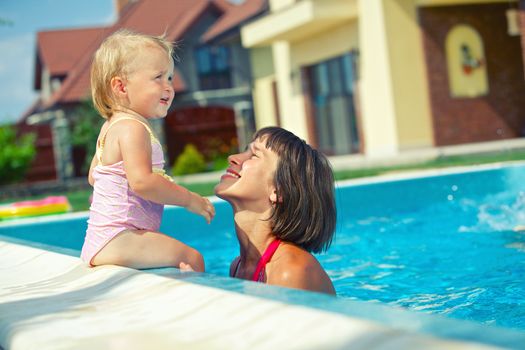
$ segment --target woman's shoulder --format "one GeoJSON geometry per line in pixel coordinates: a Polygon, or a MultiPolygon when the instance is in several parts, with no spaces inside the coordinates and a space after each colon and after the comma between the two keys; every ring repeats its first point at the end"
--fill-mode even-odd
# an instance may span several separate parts
{"type": "Polygon", "coordinates": [[[310,290],[334,294],[333,286],[327,274],[316,258],[312,254],[301,248],[292,244],[283,243],[278,251],[279,255],[275,256],[276,259],[272,261],[271,275],[269,275],[269,283],[287,287],[310,290]]]}
{"type": "Polygon", "coordinates": [[[297,264],[304,265],[305,263],[314,265],[318,263],[317,259],[310,253],[304,249],[294,244],[286,242],[282,242],[277,252],[279,252],[278,257],[279,260],[286,264],[296,265],[297,264]]]}

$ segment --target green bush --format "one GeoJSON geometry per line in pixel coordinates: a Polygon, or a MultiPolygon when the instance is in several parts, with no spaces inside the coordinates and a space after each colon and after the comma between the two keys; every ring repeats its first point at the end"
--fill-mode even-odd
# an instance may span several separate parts
{"type": "Polygon", "coordinates": [[[26,134],[21,137],[17,137],[14,127],[10,126],[0,126],[0,186],[21,180],[24,176],[36,153],[34,144],[35,140],[35,134],[26,134]]]}
{"type": "Polygon", "coordinates": [[[172,169],[172,173],[177,176],[180,175],[193,174],[203,172],[206,168],[206,163],[203,155],[199,152],[195,146],[191,144],[187,144],[184,149],[182,153],[178,156],[172,169]]]}
{"type": "Polygon", "coordinates": [[[213,159],[211,163],[208,167],[209,170],[212,171],[217,171],[226,169],[229,165],[229,162],[227,156],[221,156],[223,157],[218,157],[213,159]]]}
{"type": "Polygon", "coordinates": [[[76,109],[74,115],[74,122],[71,137],[72,144],[77,147],[83,147],[86,151],[86,157],[82,166],[82,171],[87,173],[89,169],[91,161],[96,151],[96,143],[100,129],[104,121],[104,120],[95,109],[91,100],[87,100],[82,102],[76,109]]]}
{"type": "Polygon", "coordinates": [[[206,149],[204,154],[206,159],[208,162],[207,171],[215,171],[222,170],[226,169],[229,165],[228,158],[231,154],[238,153],[238,141],[236,137],[227,142],[219,138],[212,138],[208,140],[206,149]]]}

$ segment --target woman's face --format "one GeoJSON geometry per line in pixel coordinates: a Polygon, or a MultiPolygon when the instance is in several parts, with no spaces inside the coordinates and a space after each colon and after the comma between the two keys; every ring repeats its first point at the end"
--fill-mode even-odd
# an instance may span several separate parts
{"type": "Polygon", "coordinates": [[[229,156],[228,160],[230,164],[226,172],[221,178],[220,182],[215,188],[215,194],[219,197],[229,202],[235,207],[266,211],[276,199],[275,196],[274,175],[277,167],[279,157],[276,153],[266,148],[264,139],[255,139],[247,148],[244,152],[229,156]]]}

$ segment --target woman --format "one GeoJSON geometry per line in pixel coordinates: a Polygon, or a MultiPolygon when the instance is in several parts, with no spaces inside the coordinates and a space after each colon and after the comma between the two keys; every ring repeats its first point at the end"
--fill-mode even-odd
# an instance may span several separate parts
{"type": "Polygon", "coordinates": [[[233,260],[230,269],[230,276],[286,287],[335,294],[332,282],[312,253],[322,252],[330,246],[334,233],[336,218],[336,211],[334,195],[334,181],[332,171],[326,158],[289,131],[276,127],[269,127],[260,130],[254,135],[254,140],[244,152],[229,156],[229,167],[215,188],[216,195],[230,203],[233,209],[236,233],[240,244],[240,256],[233,260]]]}

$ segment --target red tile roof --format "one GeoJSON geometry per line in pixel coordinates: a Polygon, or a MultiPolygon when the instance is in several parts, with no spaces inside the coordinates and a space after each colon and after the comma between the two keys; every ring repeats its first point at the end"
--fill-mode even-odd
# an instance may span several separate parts
{"type": "MultiPolygon", "coordinates": [[[[265,9],[267,0],[246,0],[243,4],[235,6],[226,0],[179,0],[175,1],[155,0],[140,0],[131,2],[121,11],[119,20],[112,26],[103,28],[91,28],[57,31],[40,32],[38,38],[38,48],[43,62],[53,75],[68,74],[61,87],[44,105],[47,109],[58,103],[76,102],[89,97],[89,78],[92,56],[104,38],[119,29],[126,28],[146,33],[157,35],[164,33],[170,41],[177,41],[183,39],[184,34],[206,9],[212,6],[220,12],[226,13],[201,37],[203,41],[211,40],[259,13],[265,9]]],[[[185,83],[177,70],[174,75],[173,85],[177,93],[185,90],[185,83]]]]}
{"type": "MultiPolygon", "coordinates": [[[[81,51],[80,58],[69,72],[61,87],[44,106],[48,109],[57,103],[75,102],[89,96],[89,75],[92,56],[104,38],[119,29],[126,28],[150,34],[159,35],[165,32],[167,37],[171,41],[182,40],[184,34],[206,9],[212,6],[217,10],[221,12],[230,7],[224,0],[179,0],[175,1],[155,0],[140,0],[131,3],[124,8],[117,22],[112,26],[103,29],[103,33],[92,42],[86,50],[81,51]]],[[[175,71],[174,84],[176,92],[185,91],[185,85],[179,73],[175,71]]]]}
{"type": "Polygon", "coordinates": [[[227,31],[236,27],[260,13],[261,13],[267,8],[267,0],[246,0],[241,4],[233,7],[215,23],[208,30],[201,38],[203,42],[208,42],[216,38],[227,31]]]}
{"type": "Polygon", "coordinates": [[[92,43],[103,34],[106,28],[86,28],[82,29],[60,30],[46,31],[42,31],[37,34],[37,50],[42,62],[48,69],[51,75],[63,75],[70,71],[77,62],[81,59],[83,54],[92,43]]]}

